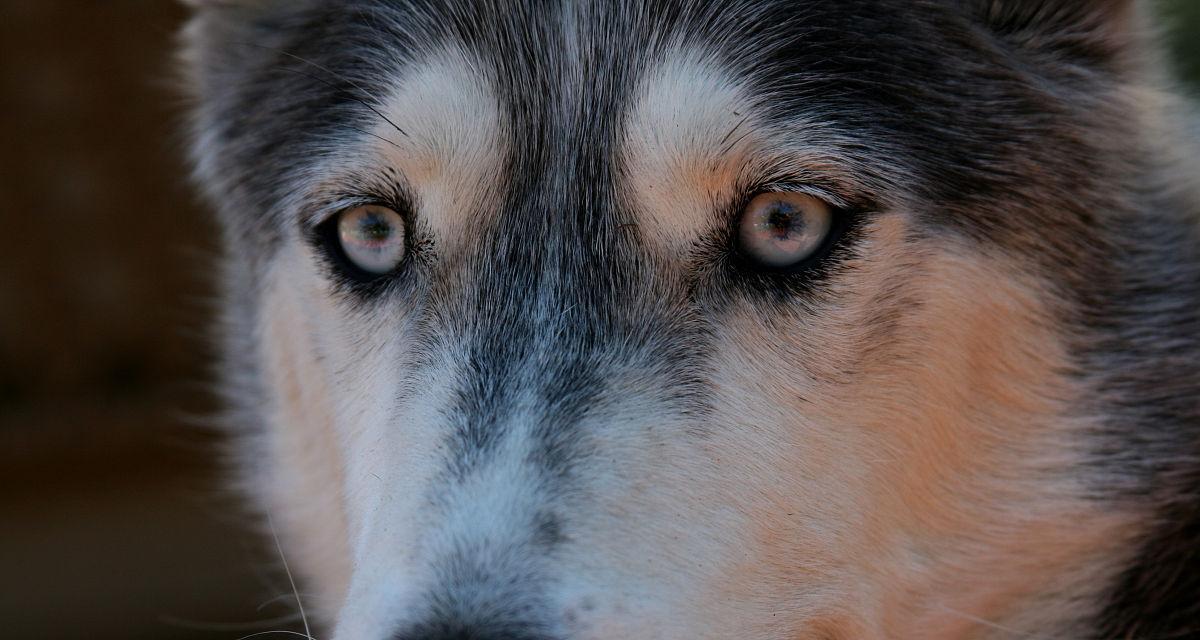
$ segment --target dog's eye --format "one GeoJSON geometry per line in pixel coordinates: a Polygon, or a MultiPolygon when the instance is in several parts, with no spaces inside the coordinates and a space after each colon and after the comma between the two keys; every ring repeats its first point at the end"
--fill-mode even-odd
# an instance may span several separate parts
{"type": "Polygon", "coordinates": [[[770,269],[785,269],[799,266],[823,248],[834,227],[833,212],[828,204],[813,195],[795,192],[769,192],[756,195],[746,207],[739,224],[738,243],[742,253],[761,266],[770,269]]]}
{"type": "Polygon", "coordinates": [[[400,264],[405,254],[405,231],[403,218],[392,209],[377,205],[362,205],[342,211],[337,217],[337,241],[345,257],[353,266],[370,275],[382,275],[390,272],[400,264]]]}

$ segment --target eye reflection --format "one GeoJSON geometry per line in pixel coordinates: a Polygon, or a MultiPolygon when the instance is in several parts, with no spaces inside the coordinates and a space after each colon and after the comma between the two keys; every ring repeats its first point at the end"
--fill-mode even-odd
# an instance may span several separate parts
{"type": "Polygon", "coordinates": [[[829,205],[817,197],[808,194],[792,192],[768,192],[754,197],[744,210],[740,224],[738,242],[743,253],[764,267],[776,269],[798,265],[816,253],[825,243],[833,228],[833,214],[829,205]]]}
{"type": "Polygon", "coordinates": [[[338,215],[338,241],[345,256],[354,266],[369,274],[382,275],[394,270],[403,259],[405,251],[405,232],[403,219],[398,213],[386,207],[375,205],[364,205],[345,210],[338,215]]]}

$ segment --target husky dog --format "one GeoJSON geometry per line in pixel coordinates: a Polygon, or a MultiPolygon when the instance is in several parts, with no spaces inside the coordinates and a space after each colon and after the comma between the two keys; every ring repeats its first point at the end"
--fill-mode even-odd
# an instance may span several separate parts
{"type": "Polygon", "coordinates": [[[225,235],[223,359],[243,485],[274,523],[307,600],[336,640],[871,639],[1172,639],[1200,637],[1200,235],[1184,109],[1170,95],[1141,5],[1133,0],[485,0],[201,1],[186,38],[196,176],[219,211],[225,235]]]}

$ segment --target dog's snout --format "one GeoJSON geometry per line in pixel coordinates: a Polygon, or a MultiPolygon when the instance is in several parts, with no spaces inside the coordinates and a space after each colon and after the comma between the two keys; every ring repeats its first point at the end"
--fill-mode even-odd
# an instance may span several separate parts
{"type": "Polygon", "coordinates": [[[543,632],[534,624],[511,620],[477,623],[473,624],[449,620],[438,620],[408,629],[391,637],[391,640],[554,640],[554,636],[543,632]]]}
{"type": "Polygon", "coordinates": [[[509,623],[498,625],[480,625],[476,626],[453,623],[438,623],[431,625],[425,625],[394,635],[391,640],[553,640],[552,636],[539,632],[531,626],[509,623]]]}

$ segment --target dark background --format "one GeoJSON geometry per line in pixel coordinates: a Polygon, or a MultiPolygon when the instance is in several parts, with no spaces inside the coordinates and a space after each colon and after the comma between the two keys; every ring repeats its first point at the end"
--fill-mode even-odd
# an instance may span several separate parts
{"type": "MultiPolygon", "coordinates": [[[[0,244],[0,637],[23,639],[236,639],[254,632],[286,628],[291,609],[287,581],[278,571],[274,549],[255,535],[217,478],[214,436],[203,427],[213,412],[207,331],[213,307],[210,274],[215,230],[187,182],[180,135],[182,103],[173,81],[173,42],[185,10],[166,0],[0,0],[0,226],[5,240],[0,244]]],[[[1163,1],[1178,71],[1195,93],[1200,84],[1200,0],[1163,1]]]]}

